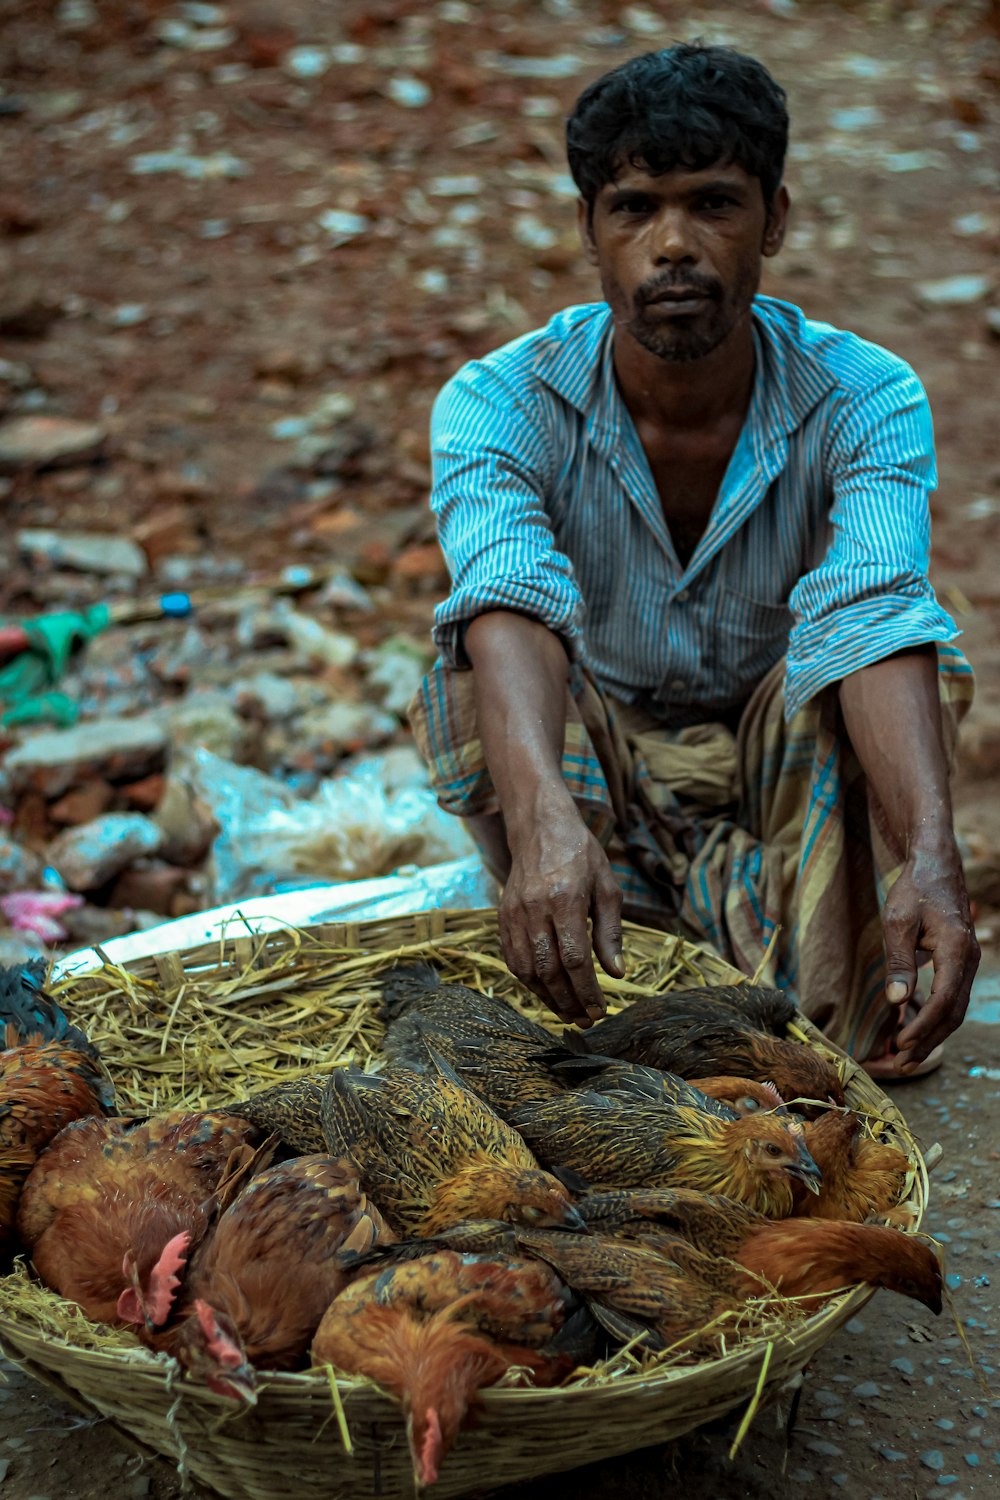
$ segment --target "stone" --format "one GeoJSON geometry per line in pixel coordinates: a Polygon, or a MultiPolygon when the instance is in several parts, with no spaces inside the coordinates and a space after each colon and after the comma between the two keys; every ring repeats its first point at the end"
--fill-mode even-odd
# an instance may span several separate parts
{"type": "Polygon", "coordinates": [[[164,730],[150,718],[119,718],[109,717],[64,730],[48,731],[30,736],[7,755],[4,764],[5,779],[15,795],[34,790],[53,800],[71,788],[99,776],[113,784],[133,781],[166,767],[168,743],[164,730]]]}
{"type": "Polygon", "coordinates": [[[106,442],[107,432],[101,425],[57,416],[31,415],[12,418],[0,424],[0,473],[14,473],[24,470],[39,470],[92,462],[100,456],[106,442]]]}
{"type": "Polygon", "coordinates": [[[92,821],[109,809],[114,798],[114,789],[103,777],[89,778],[85,783],[70,790],[49,807],[48,814],[52,821],[61,826],[74,826],[92,821]]]}
{"type": "Polygon", "coordinates": [[[155,855],[163,844],[162,832],[155,823],[139,814],[108,813],[88,823],[67,830],[56,838],[49,847],[49,861],[71,891],[86,892],[100,888],[138,859],[155,855]]]}
{"type": "Polygon", "coordinates": [[[992,278],[986,274],[966,273],[919,284],[916,289],[918,298],[926,307],[945,308],[966,306],[983,300],[992,290],[992,278]]]}
{"type": "Polygon", "coordinates": [[[938,1450],[927,1450],[919,1456],[921,1465],[933,1471],[939,1471],[943,1470],[945,1462],[943,1454],[938,1450]]]}
{"type": "Polygon", "coordinates": [[[232,707],[227,694],[216,691],[205,691],[190,694],[178,702],[158,710],[156,716],[174,748],[199,746],[223,758],[238,761],[246,755],[253,735],[253,729],[232,707]]]}
{"type": "Polygon", "coordinates": [[[322,688],[314,682],[297,680],[268,671],[261,671],[252,675],[240,678],[233,682],[231,690],[234,700],[242,711],[257,711],[264,719],[271,721],[284,721],[307,708],[318,706],[326,696],[322,688]]]}
{"type": "Polygon", "coordinates": [[[156,810],[163,796],[166,783],[163,773],[155,773],[123,786],[119,789],[119,799],[124,808],[148,814],[156,810]]]}
{"type": "Polygon", "coordinates": [[[296,743],[312,746],[334,755],[371,747],[383,742],[394,734],[398,726],[394,717],[367,703],[336,702],[301,716],[296,726],[296,743]]]}
{"type": "Polygon", "coordinates": [[[42,557],[54,567],[101,575],[123,575],[137,580],[148,572],[147,558],[141,547],[127,537],[99,533],[63,532],[41,529],[24,529],[17,534],[18,552],[30,558],[42,557]]]}
{"type": "Polygon", "coordinates": [[[44,282],[32,276],[7,277],[0,293],[0,335],[32,339],[43,337],[53,322],[61,316],[60,304],[47,293],[44,282]]]}
{"type": "Polygon", "coordinates": [[[206,855],[219,828],[208,806],[180,775],[171,775],[167,779],[163,795],[156,809],[155,820],[162,833],[160,856],[170,864],[188,867],[197,865],[206,855]]]}
{"type": "Polygon", "coordinates": [[[40,883],[44,862],[40,856],[0,832],[0,894],[35,888],[40,883]]]}
{"type": "Polygon", "coordinates": [[[111,905],[122,910],[137,910],[152,911],[164,917],[174,916],[177,896],[185,892],[188,879],[188,871],[177,867],[163,864],[156,864],[148,867],[127,869],[119,877],[112,888],[109,899],[111,905]]]}

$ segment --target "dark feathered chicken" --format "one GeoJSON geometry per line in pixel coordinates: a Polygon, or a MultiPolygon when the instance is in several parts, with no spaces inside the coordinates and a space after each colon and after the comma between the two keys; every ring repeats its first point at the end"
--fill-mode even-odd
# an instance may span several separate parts
{"type": "Polygon", "coordinates": [[[552,1034],[520,1014],[502,998],[490,997],[458,983],[442,983],[436,971],[426,965],[405,965],[390,971],[383,982],[384,1016],[388,1023],[384,1043],[385,1054],[394,1062],[424,1066],[431,1048],[450,1063],[474,1090],[505,1118],[511,1107],[560,1093],[564,1085],[552,1076],[542,1054],[563,1055],[552,1034]]]}
{"type": "Polygon", "coordinates": [[[321,1121],[321,1106],[328,1075],[302,1075],[277,1084],[227,1108],[230,1113],[249,1121],[264,1133],[277,1135],[281,1142],[296,1154],[305,1155],[326,1152],[321,1121]]]}
{"type": "Polygon", "coordinates": [[[543,1163],[553,1169],[567,1168],[592,1187],[689,1187],[703,1192],[725,1194],[771,1217],[785,1217],[793,1206],[792,1181],[803,1181],[816,1190],[821,1176],[807,1149],[801,1123],[765,1114],[725,1121],[695,1109],[637,1101],[628,1096],[570,1093],[516,1111],[511,1119],[543,1163]]]}
{"type": "Polygon", "coordinates": [[[729,1011],[706,1020],[664,1010],[661,1001],[669,996],[640,999],[621,1013],[598,1024],[578,1040],[584,1050],[643,1063],[689,1079],[711,1075],[739,1076],[774,1085],[785,1101],[808,1099],[844,1103],[843,1085],[833,1064],[812,1048],[753,1027],[729,1011]]]}

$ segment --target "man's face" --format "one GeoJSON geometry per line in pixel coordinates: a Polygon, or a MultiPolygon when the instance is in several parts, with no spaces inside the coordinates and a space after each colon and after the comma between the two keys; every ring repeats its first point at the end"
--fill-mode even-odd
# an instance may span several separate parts
{"type": "Polygon", "coordinates": [[[702,358],[721,345],[747,313],[760,281],[761,257],[777,254],[783,240],[789,199],[783,186],[777,192],[769,215],[765,208],[760,180],[736,165],[718,165],[697,172],[679,168],[655,177],[626,163],[615,180],[600,189],[589,223],[585,204],[580,203],[580,231],[590,261],[598,267],[604,295],[612,310],[617,334],[625,333],[658,358],[678,363],[702,358]]]}

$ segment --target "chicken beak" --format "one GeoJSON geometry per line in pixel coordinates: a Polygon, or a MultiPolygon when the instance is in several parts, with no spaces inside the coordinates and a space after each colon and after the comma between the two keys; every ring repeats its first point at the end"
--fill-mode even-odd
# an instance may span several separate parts
{"type": "Polygon", "coordinates": [[[819,1195],[822,1183],[822,1172],[815,1162],[805,1145],[800,1143],[797,1160],[787,1168],[789,1173],[802,1181],[808,1190],[815,1195],[819,1195]]]}
{"type": "Polygon", "coordinates": [[[569,1230],[585,1233],[589,1232],[587,1222],[579,1211],[574,1205],[570,1204],[565,1206],[564,1215],[564,1227],[569,1230]]]}

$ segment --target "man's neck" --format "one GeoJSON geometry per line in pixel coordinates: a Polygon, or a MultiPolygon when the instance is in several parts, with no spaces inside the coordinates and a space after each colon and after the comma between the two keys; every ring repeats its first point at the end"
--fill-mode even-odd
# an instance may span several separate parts
{"type": "Polygon", "coordinates": [[[652,354],[630,336],[616,329],[613,350],[614,368],[618,386],[634,421],[672,431],[685,430],[693,434],[738,420],[741,424],[748,408],[753,387],[755,358],[749,312],[719,347],[702,358],[675,363],[652,354]]]}

